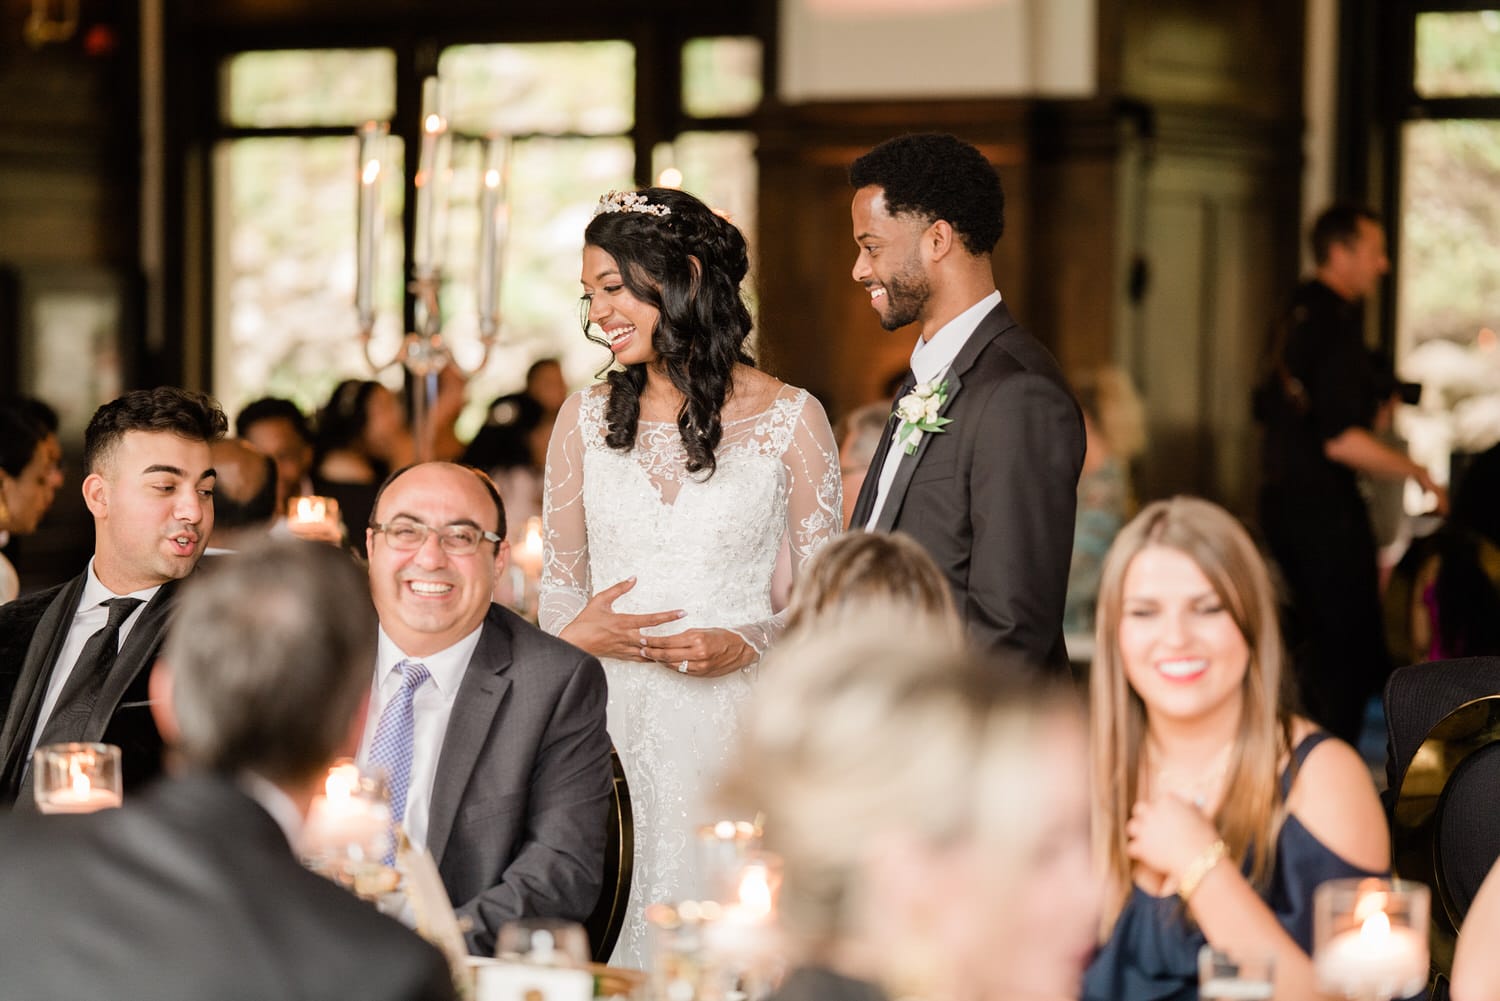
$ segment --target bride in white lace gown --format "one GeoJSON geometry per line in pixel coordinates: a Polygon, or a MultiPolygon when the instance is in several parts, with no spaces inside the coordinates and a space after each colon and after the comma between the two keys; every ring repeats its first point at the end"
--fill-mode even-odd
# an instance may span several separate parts
{"type": "Polygon", "coordinates": [[[586,232],[583,265],[585,331],[612,350],[619,367],[607,382],[573,395],[560,412],[549,448],[544,495],[545,566],[540,599],[541,626],[602,658],[609,681],[608,728],[627,773],[634,815],[635,865],[628,915],[612,963],[647,968],[646,905],[699,897],[693,830],[711,818],[707,804],[734,741],[739,707],[750,693],[754,667],[782,624],[770,601],[771,578],[784,543],[794,570],[841,528],[840,472],[833,435],[821,406],[809,395],[752,368],[742,346],[751,322],[739,294],[748,263],[740,233],[690,195],[667,188],[606,195],[586,232]]]}

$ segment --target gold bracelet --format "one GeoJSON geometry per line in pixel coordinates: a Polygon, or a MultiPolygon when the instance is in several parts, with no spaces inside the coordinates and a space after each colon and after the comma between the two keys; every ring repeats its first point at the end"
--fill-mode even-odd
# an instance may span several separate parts
{"type": "Polygon", "coordinates": [[[1203,879],[1226,855],[1227,847],[1223,839],[1218,839],[1201,854],[1193,860],[1185,870],[1178,881],[1177,894],[1185,905],[1203,879]]]}

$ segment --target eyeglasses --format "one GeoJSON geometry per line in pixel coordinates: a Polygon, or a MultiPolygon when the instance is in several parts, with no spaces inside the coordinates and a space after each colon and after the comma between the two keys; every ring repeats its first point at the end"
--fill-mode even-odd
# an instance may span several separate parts
{"type": "Polygon", "coordinates": [[[385,534],[389,547],[398,551],[412,551],[422,548],[430,533],[436,533],[442,550],[449,555],[468,555],[476,552],[481,542],[486,540],[499,544],[503,538],[498,534],[468,525],[452,525],[442,528],[435,528],[413,520],[404,519],[386,523],[373,523],[370,527],[373,532],[385,534]]]}

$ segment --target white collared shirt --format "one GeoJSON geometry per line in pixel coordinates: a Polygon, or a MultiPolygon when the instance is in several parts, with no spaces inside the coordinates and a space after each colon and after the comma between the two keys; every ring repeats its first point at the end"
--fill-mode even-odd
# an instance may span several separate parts
{"type": "Polygon", "coordinates": [[[292,798],[279,786],[255,772],[246,769],[238,777],[238,785],[243,792],[258,803],[274,820],[285,836],[290,846],[297,846],[306,819],[292,798]]]}
{"type": "Polygon", "coordinates": [[[476,648],[483,628],[482,624],[451,647],[429,656],[411,658],[399,648],[382,627],[379,631],[376,670],[367,723],[361,741],[358,759],[362,765],[368,764],[369,751],[380,716],[388,702],[400,689],[402,677],[396,665],[407,659],[420,661],[428,670],[431,677],[416,690],[413,700],[414,723],[413,754],[403,824],[407,836],[413,845],[425,848],[431,798],[438,762],[457,691],[476,648]]]}
{"type": "Polygon", "coordinates": [[[91,557],[86,572],[86,577],[77,611],[48,681],[46,691],[30,741],[30,751],[34,751],[43,729],[54,709],[61,692],[72,673],[89,637],[107,624],[109,610],[101,603],[116,597],[130,597],[142,600],[120,626],[117,650],[123,648],[140,613],[160,589],[160,585],[122,595],[116,594],[98,580],[91,557]]]}
{"type": "MultiPolygon", "coordinates": [[[[918,383],[936,384],[951,367],[954,361],[983,318],[1002,301],[999,291],[994,291],[955,317],[936,332],[930,340],[918,339],[911,357],[911,370],[918,383]]],[[[873,526],[879,517],[887,498],[901,460],[905,455],[904,450],[893,445],[887,452],[879,474],[876,498],[864,527],[873,526]]]]}

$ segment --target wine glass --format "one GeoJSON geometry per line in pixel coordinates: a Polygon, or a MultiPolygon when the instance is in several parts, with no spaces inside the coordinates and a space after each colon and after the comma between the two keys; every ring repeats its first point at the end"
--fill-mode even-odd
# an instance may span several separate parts
{"type": "Polygon", "coordinates": [[[1199,952],[1199,996],[1202,1001],[1270,1001],[1273,996],[1274,958],[1269,955],[1254,955],[1234,954],[1205,944],[1199,952]]]}

